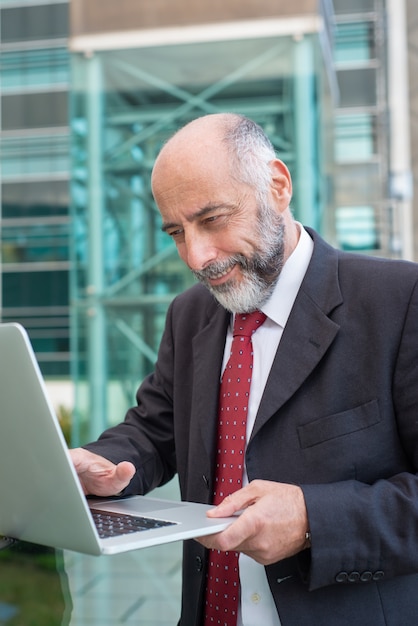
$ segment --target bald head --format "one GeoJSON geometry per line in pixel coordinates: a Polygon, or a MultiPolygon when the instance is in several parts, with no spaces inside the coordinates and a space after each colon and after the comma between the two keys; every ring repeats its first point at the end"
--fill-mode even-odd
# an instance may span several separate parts
{"type": "Polygon", "coordinates": [[[216,145],[220,148],[224,138],[228,133],[232,129],[237,126],[242,118],[236,114],[223,113],[217,114],[207,115],[196,119],[187,124],[175,133],[167,142],[163,147],[157,159],[156,166],[161,159],[169,157],[173,154],[180,154],[184,149],[189,153],[200,152],[202,148],[208,145],[216,145]]]}
{"type": "Polygon", "coordinates": [[[275,158],[274,148],[261,128],[248,118],[232,113],[219,113],[205,116],[194,120],[182,128],[165,144],[156,160],[152,175],[152,188],[158,204],[158,190],[167,173],[182,176],[186,171],[191,175],[199,169],[204,170],[209,176],[213,166],[222,167],[225,176],[229,176],[237,181],[253,186],[256,192],[265,192],[270,182],[270,172],[267,164],[275,158]]]}

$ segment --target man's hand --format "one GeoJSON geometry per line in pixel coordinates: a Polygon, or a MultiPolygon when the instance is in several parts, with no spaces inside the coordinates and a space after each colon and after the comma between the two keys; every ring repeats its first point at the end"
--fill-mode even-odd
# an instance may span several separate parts
{"type": "Polygon", "coordinates": [[[116,465],[103,457],[82,448],[74,448],[69,451],[71,457],[85,494],[106,497],[116,495],[122,491],[129,483],[135,473],[135,468],[132,463],[125,461],[116,465]]]}
{"type": "Polygon", "coordinates": [[[228,517],[242,510],[241,515],[225,530],[216,534],[199,538],[198,541],[206,547],[223,551],[234,550],[244,553],[263,565],[271,564],[300,552],[306,545],[305,535],[309,528],[305,503],[302,490],[295,485],[259,480],[255,480],[242,489],[229,496],[219,505],[207,513],[209,517],[228,517]]]}

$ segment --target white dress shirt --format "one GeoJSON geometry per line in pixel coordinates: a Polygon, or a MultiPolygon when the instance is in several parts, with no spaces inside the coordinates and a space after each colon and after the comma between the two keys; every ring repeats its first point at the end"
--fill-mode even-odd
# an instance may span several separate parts
{"type": "MultiPolygon", "coordinates": [[[[253,370],[247,420],[247,444],[252,431],[261,399],[283,331],[310,261],[313,249],[313,241],[299,223],[300,236],[297,246],[285,264],[273,293],[261,310],[268,316],[264,323],[253,336],[253,370]]],[[[237,626],[280,626],[280,621],[268,583],[264,567],[245,555],[240,553],[239,562],[241,594],[237,626]]],[[[227,334],[222,371],[228,360],[231,348],[233,323],[232,321],[227,334]]],[[[243,485],[248,484],[248,477],[244,469],[243,485]]]]}

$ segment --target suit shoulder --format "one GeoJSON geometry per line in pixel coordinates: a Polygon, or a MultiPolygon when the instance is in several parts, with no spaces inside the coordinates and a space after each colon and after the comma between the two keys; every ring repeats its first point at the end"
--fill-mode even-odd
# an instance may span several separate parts
{"type": "Polygon", "coordinates": [[[337,260],[337,266],[339,274],[344,276],[359,277],[369,277],[374,276],[386,279],[390,277],[398,278],[408,277],[414,282],[418,277],[418,263],[404,260],[373,256],[372,255],[343,251],[326,242],[322,237],[312,229],[306,228],[314,242],[314,252],[313,257],[324,267],[334,263],[335,259],[337,260]]]}
{"type": "Polygon", "coordinates": [[[339,252],[339,261],[340,273],[348,273],[359,277],[363,277],[367,282],[373,279],[385,281],[394,281],[405,280],[410,284],[414,284],[418,279],[418,264],[410,261],[371,256],[344,252],[339,252]]]}
{"type": "Polygon", "coordinates": [[[169,308],[166,321],[166,330],[182,345],[190,342],[191,338],[195,336],[203,330],[210,324],[214,333],[225,333],[230,319],[230,315],[216,300],[211,294],[206,287],[200,284],[196,284],[174,298],[169,308]]]}

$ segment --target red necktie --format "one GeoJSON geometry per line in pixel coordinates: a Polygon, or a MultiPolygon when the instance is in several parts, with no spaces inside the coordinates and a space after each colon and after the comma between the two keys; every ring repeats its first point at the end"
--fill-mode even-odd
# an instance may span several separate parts
{"type": "MultiPolygon", "coordinates": [[[[267,317],[262,313],[257,311],[249,314],[236,314],[234,323],[233,338],[230,357],[221,380],[218,422],[218,441],[214,495],[213,503],[217,505],[227,496],[242,487],[246,434],[247,411],[252,372],[253,357],[251,336],[267,317]]],[[[207,578],[205,617],[205,626],[236,626],[239,594],[238,552],[222,552],[211,550],[207,578]]]]}

